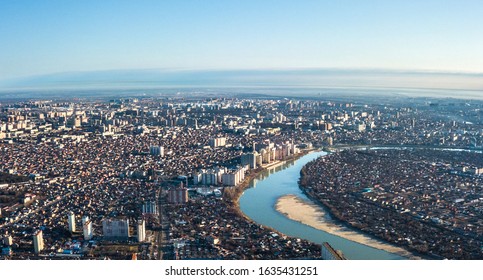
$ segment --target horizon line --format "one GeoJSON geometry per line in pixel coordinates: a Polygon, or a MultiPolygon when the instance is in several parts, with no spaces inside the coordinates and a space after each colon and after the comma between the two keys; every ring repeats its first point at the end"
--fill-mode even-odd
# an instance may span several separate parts
{"type": "Polygon", "coordinates": [[[146,71],[172,73],[193,72],[197,72],[201,73],[206,72],[256,72],[271,71],[275,72],[294,71],[298,72],[311,71],[335,71],[346,72],[353,71],[363,73],[365,72],[370,73],[407,74],[423,74],[444,75],[483,76],[483,71],[455,70],[433,69],[393,68],[371,67],[296,67],[290,67],[274,68],[270,67],[252,68],[201,68],[179,67],[167,68],[149,67],[147,68],[112,68],[89,70],[77,70],[59,71],[25,75],[21,75],[8,78],[2,78],[0,81],[8,81],[31,78],[53,76],[67,74],[73,74],[113,72],[146,71]]]}

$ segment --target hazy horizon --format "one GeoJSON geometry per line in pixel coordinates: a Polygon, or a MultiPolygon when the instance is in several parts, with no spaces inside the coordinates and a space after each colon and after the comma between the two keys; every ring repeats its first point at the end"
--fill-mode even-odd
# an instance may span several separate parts
{"type": "Polygon", "coordinates": [[[373,69],[287,69],[197,70],[141,69],[143,70],[113,70],[58,73],[6,80],[0,80],[0,91],[17,90],[91,89],[135,88],[200,87],[212,87],[216,88],[227,87],[234,88],[241,87],[268,88],[272,87],[293,88],[345,88],[363,89],[367,88],[382,89],[403,89],[483,91],[483,74],[477,73],[459,73],[397,70],[373,69]]]}

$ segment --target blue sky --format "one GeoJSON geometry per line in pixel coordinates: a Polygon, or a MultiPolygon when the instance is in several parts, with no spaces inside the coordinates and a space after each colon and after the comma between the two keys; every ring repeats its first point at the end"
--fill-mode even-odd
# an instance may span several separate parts
{"type": "Polygon", "coordinates": [[[25,76],[74,71],[91,71],[117,69],[265,69],[322,68],[431,70],[457,72],[483,72],[483,1],[457,0],[385,0],[363,1],[359,0],[267,1],[258,0],[190,1],[140,1],[43,0],[0,0],[0,80],[25,76]]]}

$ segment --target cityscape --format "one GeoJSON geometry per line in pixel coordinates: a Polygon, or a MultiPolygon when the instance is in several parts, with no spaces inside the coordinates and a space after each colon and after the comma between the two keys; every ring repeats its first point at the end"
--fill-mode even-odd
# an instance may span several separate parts
{"type": "MultiPolygon", "coordinates": [[[[355,101],[327,96],[307,97],[286,97],[238,95],[203,97],[187,93],[178,95],[111,98],[106,97],[21,100],[3,100],[0,106],[0,240],[2,259],[130,259],[144,260],[239,259],[283,260],[294,259],[351,259],[351,252],[343,250],[335,242],[315,242],[260,223],[245,213],[240,199],[249,188],[259,191],[256,184],[288,169],[300,159],[315,153],[323,153],[301,168],[297,188],[303,191],[311,202],[331,216],[334,224],[399,248],[409,254],[397,254],[398,258],[423,259],[483,259],[482,181],[483,177],[483,101],[427,98],[370,98],[355,101]]],[[[299,219],[300,224],[312,225],[299,219]]],[[[290,220],[290,212],[284,219],[290,220]]]]}
{"type": "Polygon", "coordinates": [[[197,0],[91,0],[75,1],[1,0],[0,11],[0,276],[6,280],[25,276],[40,279],[83,279],[92,275],[108,279],[162,278],[167,279],[239,279],[289,277],[293,280],[314,277],[376,280],[397,277],[420,279],[465,279],[480,274],[478,267],[483,258],[483,2],[479,0],[316,0],[245,0],[241,1],[197,0]]]}

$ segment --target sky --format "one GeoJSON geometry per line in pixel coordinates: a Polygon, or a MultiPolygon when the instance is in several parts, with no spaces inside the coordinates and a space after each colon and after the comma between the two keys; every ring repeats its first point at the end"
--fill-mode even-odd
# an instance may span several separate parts
{"type": "Polygon", "coordinates": [[[61,0],[0,0],[0,80],[37,75],[66,72],[129,69],[178,69],[187,70],[262,69],[302,69],[323,68],[346,69],[379,69],[483,73],[483,0],[366,0],[293,0],[243,0],[163,1],[85,0],[81,1],[61,0]]]}

